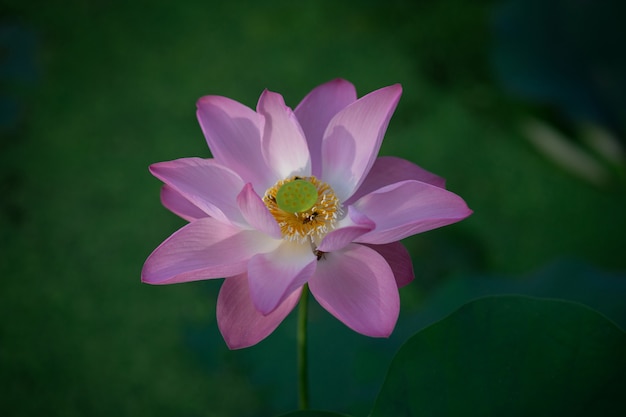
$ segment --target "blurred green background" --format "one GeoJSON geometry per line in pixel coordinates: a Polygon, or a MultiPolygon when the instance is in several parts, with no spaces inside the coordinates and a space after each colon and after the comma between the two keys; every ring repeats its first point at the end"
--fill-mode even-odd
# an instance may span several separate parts
{"type": "Polygon", "coordinates": [[[295,409],[295,320],[290,316],[271,337],[251,349],[228,352],[214,321],[218,281],[158,287],[140,284],[140,269],[149,252],[184,223],[159,204],[159,181],[148,175],[148,164],[188,156],[211,156],[195,118],[195,100],[205,94],[226,95],[253,108],[264,87],[281,93],[292,108],[314,87],[338,76],[353,81],[360,95],[399,81],[405,90],[380,153],[404,157],[446,178],[449,189],[462,196],[476,213],[464,222],[407,239],[416,271],[416,282],[401,290],[403,305],[398,327],[389,340],[374,340],[355,334],[314,304],[311,311],[312,406],[364,416],[369,412],[393,353],[410,334],[444,316],[465,301],[484,294],[517,293],[577,300],[601,311],[624,328],[626,291],[624,139],[624,56],[614,24],[624,10],[616,1],[594,2],[596,14],[585,13],[590,1],[535,1],[387,0],[298,2],[283,0],[256,2],[180,1],[172,2],[99,0],[35,1],[0,0],[0,191],[0,416],[267,416],[295,409]]]}

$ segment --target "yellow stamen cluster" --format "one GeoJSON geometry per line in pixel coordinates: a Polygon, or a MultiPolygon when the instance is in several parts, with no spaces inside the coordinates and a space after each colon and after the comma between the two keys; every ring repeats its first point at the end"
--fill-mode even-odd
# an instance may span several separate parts
{"type": "Polygon", "coordinates": [[[302,177],[294,176],[279,181],[272,187],[267,190],[263,198],[264,202],[280,227],[284,238],[291,240],[304,242],[320,238],[333,229],[338,217],[342,214],[339,200],[330,186],[314,177],[302,177]],[[281,209],[276,200],[277,193],[284,185],[294,181],[306,181],[315,186],[317,193],[317,199],[311,207],[299,212],[291,212],[281,209]]]}

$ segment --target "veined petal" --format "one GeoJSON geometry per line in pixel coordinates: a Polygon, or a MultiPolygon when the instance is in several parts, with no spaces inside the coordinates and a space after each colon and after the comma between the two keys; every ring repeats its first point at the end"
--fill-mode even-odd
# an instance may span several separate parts
{"type": "Polygon", "coordinates": [[[399,313],[399,299],[398,288],[391,269],[383,257],[373,249],[362,245],[350,244],[341,251],[328,253],[318,263],[315,274],[309,281],[309,288],[318,302],[334,316],[356,332],[373,337],[388,337],[394,329],[399,313]]]}
{"type": "Polygon", "coordinates": [[[376,159],[374,164],[361,185],[355,193],[346,203],[348,205],[357,200],[363,196],[388,185],[405,180],[415,180],[431,184],[441,188],[445,188],[445,179],[434,174],[405,159],[388,156],[383,156],[376,159]]]}
{"type": "Polygon", "coordinates": [[[377,155],[384,135],[394,110],[399,100],[402,90],[400,85],[396,84],[375,91],[359,99],[342,110],[333,117],[325,131],[322,146],[322,179],[330,184],[341,201],[345,201],[353,194],[363,181],[372,166],[377,155]]]}
{"type": "Polygon", "coordinates": [[[407,250],[401,242],[392,242],[392,243],[380,245],[364,245],[371,248],[383,256],[391,268],[393,272],[398,288],[403,287],[411,282],[414,278],[414,274],[412,262],[409,252],[407,250]]]}
{"type": "Polygon", "coordinates": [[[321,177],[322,164],[321,153],[323,134],[330,121],[338,112],[357,99],[355,87],[348,81],[341,79],[336,79],[319,86],[312,90],[299,104],[295,109],[294,112],[306,137],[311,157],[312,175],[321,177]]]}
{"type": "Polygon", "coordinates": [[[325,235],[317,249],[323,252],[327,252],[339,250],[346,246],[357,238],[370,231],[375,228],[375,223],[352,207],[348,207],[348,215],[338,222],[337,229],[330,232],[325,235]]]}
{"type": "Polygon", "coordinates": [[[258,191],[263,191],[275,183],[271,170],[260,156],[262,152],[261,147],[261,137],[264,127],[263,117],[248,107],[238,102],[228,98],[219,96],[206,96],[199,99],[197,103],[197,117],[209,147],[215,159],[221,164],[233,170],[247,182],[251,182],[258,191]]]}
{"type": "Polygon", "coordinates": [[[243,230],[210,217],[206,217],[192,222],[180,229],[172,235],[153,251],[144,264],[142,272],[142,281],[151,284],[169,284],[206,279],[219,278],[236,275],[244,272],[247,268],[248,261],[256,254],[274,250],[280,242],[254,230],[243,230]]]}
{"type": "Polygon", "coordinates": [[[260,313],[267,315],[273,311],[291,294],[305,283],[315,271],[316,258],[309,246],[294,242],[284,240],[277,249],[271,252],[255,255],[250,261],[248,267],[248,273],[251,297],[256,308],[260,313]]]}
{"type": "Polygon", "coordinates": [[[378,244],[384,244],[400,240],[408,236],[423,232],[457,222],[469,216],[472,212],[461,198],[455,194],[439,187],[418,181],[407,180],[384,187],[363,197],[354,203],[355,207],[376,223],[376,229],[356,239],[356,242],[378,244]]]}
{"type": "Polygon", "coordinates": [[[293,175],[307,176],[311,174],[311,169],[309,152],[305,137],[297,120],[291,109],[286,106],[281,95],[265,90],[259,99],[257,107],[257,112],[265,117],[265,123],[262,138],[262,154],[266,161],[268,166],[275,172],[276,180],[286,178],[293,175]]]}
{"type": "Polygon", "coordinates": [[[168,185],[164,185],[161,189],[160,197],[163,205],[175,214],[188,221],[192,221],[209,215],[189,201],[173,188],[168,185]]]}
{"type": "Polygon", "coordinates": [[[156,163],[150,166],[151,173],[210,216],[225,222],[229,222],[237,224],[246,224],[237,205],[236,200],[238,194],[244,185],[242,179],[230,169],[219,164],[213,159],[189,158],[180,159],[166,162],[156,163]]]}
{"type": "Polygon", "coordinates": [[[238,349],[248,347],[256,344],[271,334],[298,303],[301,292],[300,288],[294,291],[273,311],[267,315],[263,315],[255,308],[250,295],[247,273],[225,279],[220,291],[217,302],[217,318],[218,326],[227,344],[230,349],[238,349]]]}
{"type": "Polygon", "coordinates": [[[263,232],[276,239],[280,239],[282,235],[280,227],[261,199],[256,193],[249,182],[243,189],[237,197],[237,203],[245,220],[253,227],[258,230],[263,232]]]}

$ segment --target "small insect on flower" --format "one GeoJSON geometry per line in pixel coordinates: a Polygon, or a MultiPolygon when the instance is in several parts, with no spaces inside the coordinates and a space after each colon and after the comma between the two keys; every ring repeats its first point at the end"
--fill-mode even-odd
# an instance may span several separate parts
{"type": "Polygon", "coordinates": [[[373,337],[388,337],[393,330],[399,314],[399,288],[414,279],[411,258],[399,240],[411,235],[456,222],[470,215],[471,211],[460,197],[446,190],[443,179],[401,158],[377,156],[383,137],[402,92],[399,84],[384,87],[357,99],[355,87],[346,80],[337,79],[316,87],[292,110],[278,93],[263,91],[254,110],[224,96],[204,96],[197,101],[197,117],[213,158],[185,158],[153,164],[149,171],[164,183],[160,198],[166,207],[189,222],[155,249],[145,262],[141,280],[151,284],[168,284],[208,279],[225,278],[217,300],[217,322],[227,345],[234,349],[254,345],[269,335],[297,304],[305,283],[320,305],[354,331],[373,337]]]}
{"type": "Polygon", "coordinates": [[[319,216],[319,212],[315,211],[313,211],[310,215],[306,216],[303,220],[303,224],[305,224],[309,223],[313,221],[319,216]]]}

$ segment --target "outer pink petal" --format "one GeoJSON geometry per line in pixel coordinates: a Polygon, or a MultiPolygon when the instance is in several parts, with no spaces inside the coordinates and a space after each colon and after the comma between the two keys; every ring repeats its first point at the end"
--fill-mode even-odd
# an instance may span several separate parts
{"type": "Polygon", "coordinates": [[[353,205],[360,211],[376,223],[376,229],[356,239],[360,243],[384,244],[400,240],[408,236],[423,232],[457,222],[469,216],[472,212],[461,198],[455,194],[444,189],[423,182],[408,180],[384,187],[361,198],[353,205]]]}
{"type": "Polygon", "coordinates": [[[323,252],[327,252],[339,250],[346,246],[357,238],[370,231],[375,228],[375,223],[359,212],[352,207],[348,207],[348,216],[347,216],[339,222],[337,229],[332,231],[325,235],[317,249],[323,252]]]}
{"type": "Polygon", "coordinates": [[[142,281],[151,284],[169,284],[206,279],[219,278],[236,275],[245,271],[249,260],[256,254],[273,250],[280,242],[254,230],[243,230],[210,217],[206,217],[192,222],[180,229],[172,235],[153,251],[144,264],[142,272],[142,281]]]}
{"type": "Polygon", "coordinates": [[[261,137],[264,126],[263,117],[244,105],[226,97],[216,96],[206,96],[199,99],[197,103],[197,117],[209,147],[215,159],[236,172],[247,182],[252,182],[254,186],[259,192],[263,192],[275,182],[270,169],[261,156],[261,137]]]}
{"type": "Polygon", "coordinates": [[[236,197],[244,185],[242,179],[233,171],[219,164],[214,159],[188,158],[184,158],[172,161],[157,163],[150,166],[151,173],[168,185],[210,216],[223,221],[239,224],[246,224],[236,203],[236,197]]]}
{"type": "Polygon", "coordinates": [[[272,168],[277,180],[293,175],[309,176],[311,171],[309,151],[304,134],[292,110],[285,105],[283,97],[279,94],[265,90],[258,101],[257,112],[265,117],[265,124],[262,139],[262,152],[268,166],[272,168]]]}
{"type": "Polygon", "coordinates": [[[348,81],[340,79],[336,79],[319,86],[312,90],[299,104],[295,109],[294,112],[306,137],[311,157],[312,170],[312,174],[316,176],[321,176],[322,164],[321,155],[322,141],[324,132],[330,121],[338,112],[357,99],[355,87],[348,81]]]}
{"type": "Polygon", "coordinates": [[[371,248],[361,245],[351,244],[341,251],[328,253],[323,259],[319,261],[315,275],[309,280],[309,286],[313,295],[320,304],[334,316],[355,331],[368,336],[377,337],[388,337],[392,332],[398,317],[400,303],[397,285],[390,267],[382,256],[371,248]]]}
{"type": "Polygon", "coordinates": [[[260,313],[267,315],[273,311],[294,291],[302,286],[314,274],[316,263],[316,258],[309,246],[294,242],[284,241],[280,247],[272,252],[257,255],[250,259],[248,273],[251,297],[256,308],[260,313]]]}
{"type": "Polygon", "coordinates": [[[358,188],[371,168],[378,153],[384,135],[394,110],[399,100],[402,90],[401,85],[397,84],[374,91],[346,107],[333,117],[325,132],[322,147],[322,179],[331,185],[341,201],[346,201],[358,188]]]}
{"type": "Polygon", "coordinates": [[[345,204],[350,204],[363,196],[390,184],[406,180],[415,180],[431,184],[441,188],[445,188],[445,179],[425,170],[412,162],[400,158],[388,156],[384,156],[376,159],[372,168],[359,188],[355,193],[345,204]]]}
{"type": "Polygon", "coordinates": [[[164,185],[161,189],[160,195],[162,204],[168,209],[185,220],[192,221],[209,215],[192,203],[170,186],[164,185]]]}
{"type": "Polygon", "coordinates": [[[393,272],[398,288],[400,288],[410,283],[414,278],[414,272],[411,258],[409,253],[400,241],[382,245],[366,245],[374,250],[383,256],[391,268],[393,272]]]}
{"type": "Polygon", "coordinates": [[[263,232],[276,239],[280,239],[282,236],[281,230],[278,224],[261,199],[255,192],[250,183],[248,183],[237,197],[237,202],[244,218],[251,226],[258,230],[263,232]]]}
{"type": "Polygon", "coordinates": [[[217,320],[219,328],[227,344],[230,349],[238,349],[248,347],[256,344],[272,333],[297,304],[301,293],[300,289],[293,292],[274,311],[267,315],[263,315],[256,310],[250,296],[247,274],[242,274],[226,279],[221,287],[217,302],[217,320]]]}

